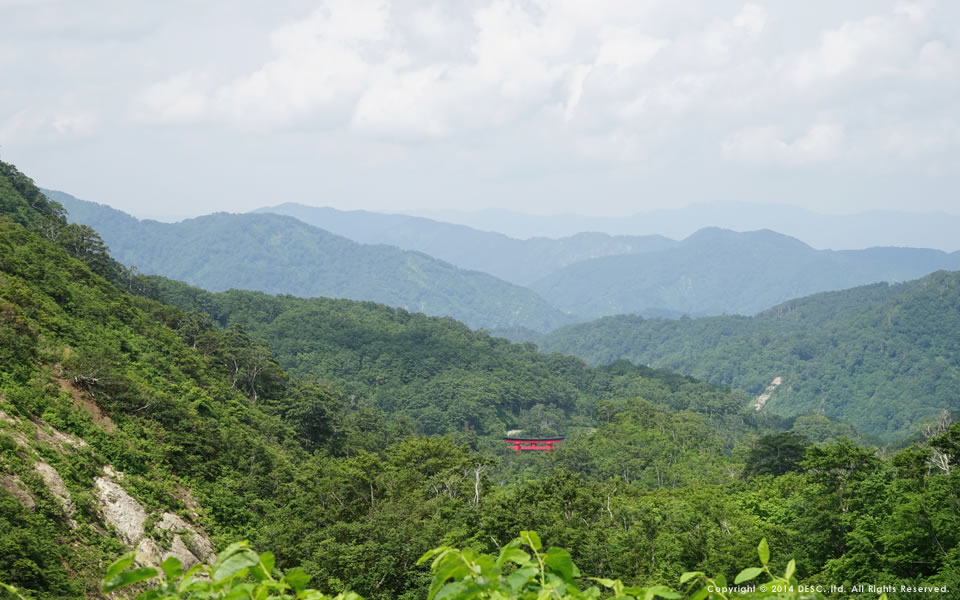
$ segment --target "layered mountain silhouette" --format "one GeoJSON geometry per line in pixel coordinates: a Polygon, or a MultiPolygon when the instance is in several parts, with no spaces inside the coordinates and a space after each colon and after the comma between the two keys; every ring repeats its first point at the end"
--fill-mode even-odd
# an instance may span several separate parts
{"type": "Polygon", "coordinates": [[[285,216],[270,214],[234,214],[220,213],[174,223],[143,221],[104,205],[79,200],[67,194],[47,191],[48,196],[65,206],[72,221],[91,226],[101,234],[116,259],[147,274],[156,274],[178,279],[214,292],[235,288],[306,297],[321,296],[374,301],[430,315],[454,317],[473,327],[496,328],[520,326],[543,332],[574,321],[529,290],[484,273],[462,269],[418,252],[404,251],[392,246],[361,244],[285,216]]]}
{"type": "Polygon", "coordinates": [[[659,236],[613,236],[588,232],[560,239],[538,238],[523,240],[417,217],[358,211],[348,212],[290,204],[243,215],[221,213],[170,224],[139,220],[104,206],[83,202],[65,194],[48,192],[67,208],[72,219],[99,230],[117,258],[146,272],[179,279],[215,291],[233,287],[303,296],[326,296],[375,301],[433,315],[452,316],[474,327],[544,332],[579,320],[618,314],[679,317],[683,315],[754,314],[791,298],[878,282],[897,282],[915,279],[940,269],[960,269],[960,252],[894,247],[833,251],[815,249],[800,240],[768,230],[740,233],[718,228],[705,228],[679,242],[659,236]]]}
{"type": "Polygon", "coordinates": [[[737,202],[695,204],[684,208],[658,210],[618,217],[599,217],[570,214],[546,215],[531,215],[503,209],[490,209],[472,212],[450,210],[421,212],[422,216],[521,238],[534,236],[561,237],[584,231],[602,232],[613,235],[637,235],[658,234],[675,239],[682,239],[706,227],[718,227],[739,231],[770,229],[798,238],[818,249],[854,249],[878,246],[898,246],[933,248],[951,252],[960,249],[960,238],[955,234],[960,228],[960,216],[941,212],[919,213],[885,210],[873,210],[846,215],[823,214],[792,205],[737,202]]]}
{"type": "Polygon", "coordinates": [[[479,270],[520,285],[526,285],[568,265],[594,258],[612,255],[639,253],[670,248],[678,243],[659,235],[637,236],[613,236],[601,233],[579,232],[573,235],[556,239],[541,237],[522,239],[511,238],[503,234],[477,230],[463,225],[452,224],[414,216],[363,211],[348,211],[289,203],[260,209],[254,212],[282,214],[295,217],[304,222],[360,242],[390,244],[404,249],[420,251],[465,268],[479,270]]]}
{"type": "Polygon", "coordinates": [[[905,248],[878,248],[844,251],[815,250],[799,240],[767,230],[741,233],[710,227],[698,232],[671,248],[639,254],[602,257],[573,264],[538,280],[531,287],[547,300],[562,310],[590,317],[630,313],[648,313],[658,308],[692,315],[753,314],[786,300],[823,291],[836,290],[882,281],[895,282],[913,279],[941,269],[960,269],[960,251],[950,254],[937,250],[905,248]]]}

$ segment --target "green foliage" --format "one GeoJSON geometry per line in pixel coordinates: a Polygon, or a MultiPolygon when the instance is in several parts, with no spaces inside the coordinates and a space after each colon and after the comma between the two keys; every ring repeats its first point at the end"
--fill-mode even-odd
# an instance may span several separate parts
{"type": "MultiPolygon", "coordinates": [[[[783,380],[763,409],[786,418],[819,413],[889,442],[905,438],[943,410],[960,410],[960,402],[955,392],[960,383],[960,273],[938,272],[916,281],[893,286],[877,285],[800,299],[753,317],[716,317],[682,320],[644,319],[637,317],[612,317],[558,331],[542,340],[546,350],[570,352],[596,364],[621,359],[673,369],[700,379],[761,394],[775,377],[783,380]]],[[[813,426],[814,431],[799,431],[815,440],[836,439],[842,433],[813,426]]]]}
{"type": "MultiPolygon", "coordinates": [[[[758,599],[815,600],[825,598],[822,594],[799,584],[795,576],[795,564],[790,560],[783,577],[773,574],[768,565],[770,555],[766,539],[761,540],[758,549],[761,566],[742,569],[731,587],[723,576],[707,577],[701,572],[685,572],[679,579],[679,584],[691,588],[689,595],[679,592],[666,585],[630,586],[619,580],[591,577],[589,581],[599,585],[589,585],[567,550],[553,546],[544,551],[539,535],[533,531],[521,531],[519,536],[499,549],[497,554],[480,553],[470,548],[462,549],[446,546],[432,548],[419,558],[417,565],[429,563],[433,578],[425,600],[534,600],[552,598],[559,600],[597,600],[608,590],[616,598],[627,600],[683,600],[715,600],[733,597],[758,599]],[[769,580],[754,591],[745,592],[746,584],[764,573],[769,580]]],[[[137,600],[192,598],[296,598],[306,600],[322,600],[329,597],[317,590],[305,588],[311,578],[298,567],[284,573],[276,568],[273,554],[267,552],[257,555],[245,541],[230,545],[212,566],[199,565],[184,573],[177,558],[167,559],[159,568],[133,567],[134,554],[127,554],[109,566],[102,584],[105,594],[158,577],[159,583],[138,595],[137,600]]],[[[336,598],[344,600],[363,600],[357,594],[342,592],[336,598]]]]}
{"type": "Polygon", "coordinates": [[[172,556],[161,564],[159,569],[151,567],[140,567],[130,568],[134,563],[134,553],[126,554],[108,567],[102,586],[103,593],[110,593],[123,588],[158,578],[159,582],[153,587],[137,595],[137,600],[153,600],[187,598],[210,598],[229,599],[248,598],[262,600],[269,598],[296,598],[304,600],[360,600],[356,594],[347,593],[329,597],[315,590],[305,588],[311,578],[301,568],[293,568],[284,573],[276,568],[273,554],[267,552],[257,555],[246,542],[233,543],[222,552],[213,565],[197,565],[185,572],[179,560],[172,556]]]}
{"type": "MultiPolygon", "coordinates": [[[[159,277],[143,278],[150,297],[188,311],[204,310],[220,327],[238,327],[269,342],[281,366],[295,378],[308,378],[330,383],[343,394],[342,404],[365,403],[389,415],[407,415],[423,434],[473,433],[486,438],[502,437],[507,430],[522,429],[529,435],[558,435],[594,421],[593,406],[601,397],[615,402],[610,407],[623,406],[628,398],[640,396],[677,409],[699,412],[718,422],[740,413],[747,403],[745,396],[666,371],[621,364],[593,370],[578,359],[559,355],[544,356],[526,345],[512,344],[448,319],[439,319],[373,304],[320,298],[305,299],[234,290],[213,294],[159,277]]],[[[189,330],[177,323],[185,340],[204,352],[213,353],[188,321],[189,330]]],[[[742,427],[730,423],[732,438],[742,427]]]]}
{"type": "MultiPolygon", "coordinates": [[[[469,549],[471,560],[496,560],[517,531],[532,531],[518,547],[538,569],[520,587],[524,594],[560,582],[585,594],[593,584],[576,577],[575,565],[589,565],[597,588],[623,594],[680,582],[685,594],[734,579],[755,560],[757,540],[764,538],[778,551],[755,568],[825,586],[869,581],[908,585],[957,585],[960,519],[954,433],[945,419],[928,442],[920,441],[892,457],[842,439],[842,429],[813,416],[795,420],[792,427],[818,441],[786,474],[741,478],[750,443],[789,426],[750,408],[748,396],[681,375],[620,362],[593,369],[580,360],[505,342],[446,319],[433,319],[377,305],[339,300],[303,300],[242,292],[214,294],[155,278],[129,277],[123,288],[176,303],[181,309],[123,292],[43,233],[0,217],[0,403],[0,478],[0,578],[32,599],[96,596],[103,567],[129,548],[104,530],[93,487],[106,465],[124,473],[121,485],[153,514],[171,511],[208,531],[221,552],[205,583],[189,581],[193,595],[277,595],[305,588],[308,576],[335,594],[353,590],[373,600],[426,598],[433,578],[415,562],[434,545],[469,549]],[[513,453],[499,439],[507,428],[566,433],[566,440],[553,454],[513,453]],[[76,509],[71,518],[34,469],[41,459],[61,474],[76,509]],[[224,542],[244,538],[277,551],[270,556],[224,542]],[[63,442],[60,433],[82,439],[87,446],[63,442]]],[[[159,580],[164,593],[180,594],[185,575],[171,562],[111,570],[108,585],[131,584],[138,591],[159,580]]],[[[513,577],[525,559],[511,550],[500,575],[513,577]]]]}
{"type": "Polygon", "coordinates": [[[804,437],[792,431],[762,436],[755,441],[748,456],[745,471],[749,475],[781,475],[791,471],[800,471],[800,462],[805,458],[806,449],[811,443],[804,437]]]}

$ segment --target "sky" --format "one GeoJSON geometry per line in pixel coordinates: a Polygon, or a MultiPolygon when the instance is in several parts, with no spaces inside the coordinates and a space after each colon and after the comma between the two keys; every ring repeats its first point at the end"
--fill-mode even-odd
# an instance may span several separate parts
{"type": "Polygon", "coordinates": [[[720,0],[444,0],[219,1],[0,0],[0,159],[14,163],[39,184],[143,216],[187,216],[219,211],[241,212],[282,202],[385,211],[507,209],[535,214],[623,215],[706,203],[742,202],[792,204],[822,213],[843,214],[873,209],[960,213],[960,2],[855,0],[743,2],[720,0]]]}

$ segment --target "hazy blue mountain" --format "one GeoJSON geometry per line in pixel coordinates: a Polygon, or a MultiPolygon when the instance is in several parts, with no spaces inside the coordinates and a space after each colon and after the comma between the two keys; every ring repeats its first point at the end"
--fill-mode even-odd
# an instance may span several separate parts
{"type": "Polygon", "coordinates": [[[421,217],[363,211],[346,211],[289,203],[262,209],[254,212],[267,212],[292,216],[305,222],[362,243],[381,243],[423,252],[461,267],[482,271],[511,282],[526,285],[570,264],[603,256],[646,252],[672,247],[677,243],[660,235],[638,236],[612,236],[601,233],[578,233],[559,239],[539,237],[523,240],[512,238],[502,234],[478,230],[462,225],[441,222],[421,217]]]}
{"type": "Polygon", "coordinates": [[[528,289],[503,281],[485,273],[465,270],[418,252],[403,251],[391,246],[361,244],[286,216],[271,214],[215,214],[170,224],[138,219],[106,206],[80,200],[61,192],[46,192],[51,198],[64,205],[72,221],[91,226],[99,232],[110,247],[112,255],[124,264],[136,266],[141,272],[176,278],[215,292],[235,288],[308,297],[321,296],[374,301],[436,316],[451,316],[471,326],[488,328],[523,327],[543,331],[574,321],[528,289]]]}
{"type": "Polygon", "coordinates": [[[623,315],[565,327],[536,339],[542,350],[577,355],[596,365],[623,359],[645,365],[671,369],[718,384],[728,384],[760,396],[778,376],[781,380],[763,407],[784,418],[817,412],[846,422],[865,432],[891,440],[915,430],[920,421],[934,417],[944,410],[960,411],[960,303],[960,272],[938,272],[917,280],[896,285],[878,284],[792,300],[753,317],[723,316],[694,319],[652,319],[623,315]]]}
{"type": "Polygon", "coordinates": [[[560,237],[583,231],[594,231],[617,235],[643,235],[658,234],[674,239],[682,239],[703,228],[718,227],[739,231],[770,229],[802,240],[815,248],[826,249],[857,249],[878,246],[899,246],[933,248],[949,251],[960,250],[960,216],[943,213],[913,213],[879,210],[847,215],[827,215],[788,205],[726,202],[696,205],[679,209],[653,211],[622,217],[590,217],[570,214],[542,216],[524,214],[498,209],[473,212],[445,211],[423,211],[418,214],[487,231],[494,231],[518,238],[535,236],[560,237]]]}
{"type": "Polygon", "coordinates": [[[913,279],[941,269],[960,269],[960,253],[948,254],[938,250],[906,248],[877,248],[855,251],[815,250],[799,240],[767,230],[741,233],[709,227],[696,233],[672,248],[640,254],[603,257],[574,264],[545,277],[531,285],[541,296],[562,310],[589,317],[628,313],[648,314],[657,309],[686,312],[691,315],[752,314],[790,299],[823,291],[834,290],[883,281],[895,282],[913,279]]]}

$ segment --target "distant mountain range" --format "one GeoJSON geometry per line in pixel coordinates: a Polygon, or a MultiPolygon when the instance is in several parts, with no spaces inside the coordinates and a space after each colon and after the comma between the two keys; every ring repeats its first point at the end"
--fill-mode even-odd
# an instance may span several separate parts
{"type": "Polygon", "coordinates": [[[418,252],[404,251],[392,246],[361,244],[317,228],[290,217],[271,214],[215,214],[171,224],[138,219],[104,205],[83,201],[61,192],[44,191],[52,199],[64,205],[71,221],[91,226],[100,233],[115,258],[124,264],[136,266],[142,273],[168,276],[215,292],[235,288],[306,297],[320,296],[374,301],[430,315],[451,316],[475,328],[525,327],[543,332],[574,321],[571,317],[554,308],[530,290],[498,279],[485,273],[465,270],[418,252]]]}
{"type": "Polygon", "coordinates": [[[885,246],[932,248],[953,252],[960,249],[960,216],[943,213],[913,213],[877,210],[847,215],[827,215],[788,205],[727,202],[695,205],[679,209],[654,211],[619,217],[592,217],[572,214],[541,216],[494,209],[473,212],[451,211],[420,211],[415,214],[520,238],[537,236],[562,237],[585,231],[638,236],[658,234],[675,239],[682,239],[705,227],[718,227],[739,231],[769,229],[800,239],[817,249],[856,249],[885,246]]]}
{"type": "Polygon", "coordinates": [[[442,222],[415,216],[358,211],[347,211],[288,203],[277,206],[258,209],[256,213],[274,213],[295,217],[304,222],[362,243],[379,243],[422,252],[465,268],[479,270],[520,285],[527,285],[555,271],[571,264],[597,257],[653,251],[673,247],[677,242],[659,235],[637,236],[612,236],[600,233],[579,233],[558,239],[540,237],[524,240],[512,238],[503,234],[477,230],[466,226],[442,222]]]}
{"type": "Polygon", "coordinates": [[[699,231],[673,247],[641,254],[610,256],[580,262],[561,269],[534,283],[531,287],[547,300],[562,310],[589,317],[631,313],[648,313],[658,309],[685,312],[691,315],[752,314],[789,299],[824,291],[841,289],[882,281],[894,282],[914,279],[940,269],[960,269],[960,251],[950,254],[937,250],[902,248],[878,248],[844,251],[815,250],[799,240],[767,230],[743,233],[710,228],[699,231]]]}
{"type": "Polygon", "coordinates": [[[847,288],[880,281],[905,281],[939,270],[960,268],[960,253],[949,254],[936,250],[905,248],[875,248],[853,251],[818,251],[796,239],[767,230],[740,233],[714,228],[703,229],[680,242],[660,236],[613,236],[597,233],[582,233],[569,237],[519,239],[419,217],[288,204],[256,211],[284,214],[361,242],[386,243],[424,252],[465,268],[476,269],[516,283],[528,285],[555,306],[568,313],[590,317],[627,313],[655,316],[707,315],[728,313],[753,314],[779,302],[817,292],[847,288]]]}
{"type": "Polygon", "coordinates": [[[582,234],[558,239],[536,238],[523,240],[423,218],[358,211],[347,212],[289,204],[241,215],[221,213],[171,224],[138,220],[124,213],[57,192],[47,192],[69,210],[70,218],[98,230],[119,260],[149,273],[180,279],[212,291],[237,288],[302,296],[324,296],[375,301],[431,315],[455,317],[473,327],[541,332],[586,319],[617,314],[676,317],[727,314],[753,314],[791,298],[883,281],[907,281],[941,269],[960,269],[960,252],[905,248],[877,248],[843,251],[815,250],[797,239],[767,230],[741,233],[715,228],[703,229],[679,242],[660,236],[612,236],[605,234],[582,234]]]}
{"type": "Polygon", "coordinates": [[[859,430],[891,441],[915,429],[922,420],[936,417],[942,410],[960,411],[960,272],[940,272],[900,285],[879,284],[810,296],[779,305],[754,317],[726,316],[691,319],[645,319],[634,316],[617,316],[565,327],[536,340],[543,351],[573,354],[597,365],[624,359],[647,366],[667,368],[714,383],[730,385],[759,395],[773,387],[763,409],[787,417],[818,412],[853,425],[859,430]]]}

